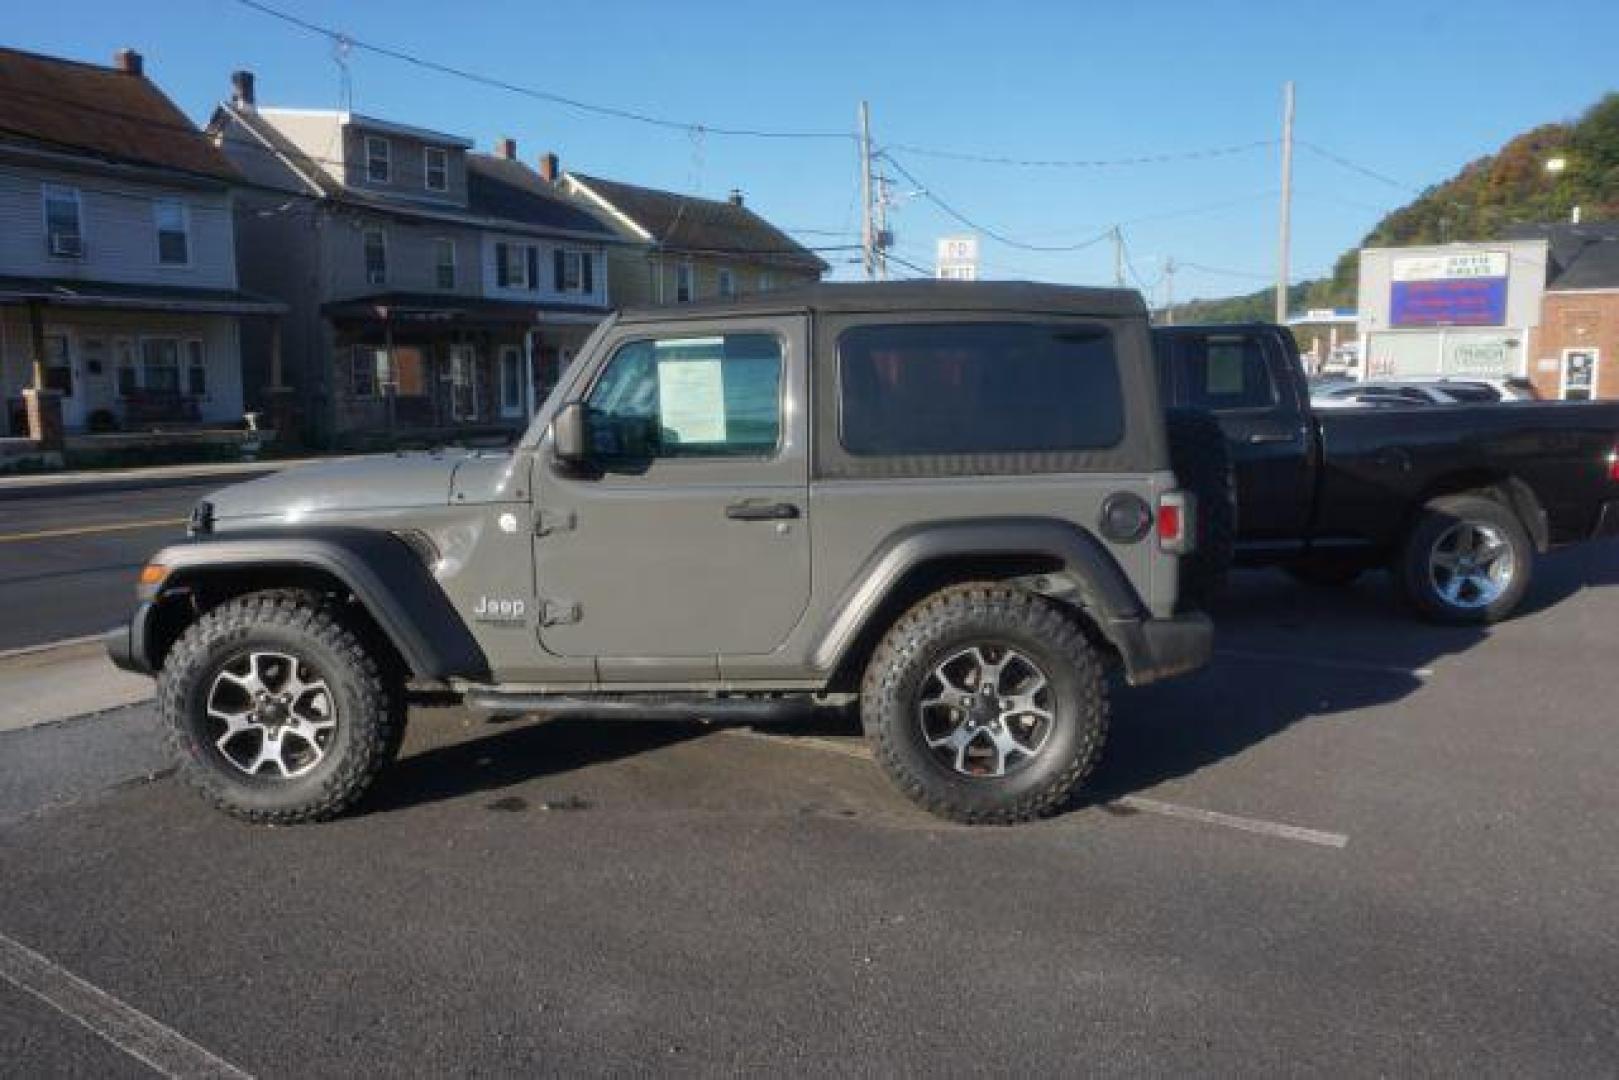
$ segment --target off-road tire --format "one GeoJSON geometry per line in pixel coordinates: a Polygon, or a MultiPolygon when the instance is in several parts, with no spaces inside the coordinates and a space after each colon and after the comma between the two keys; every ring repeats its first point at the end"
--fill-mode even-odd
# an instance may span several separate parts
{"type": "Polygon", "coordinates": [[[331,819],[354,806],[397,753],[403,738],[406,714],[403,671],[388,645],[334,600],[310,593],[275,590],[244,595],[215,607],[186,629],[168,655],[158,680],[158,701],[168,743],[181,777],[211,805],[239,819],[257,824],[285,825],[331,819]],[[323,758],[309,773],[290,779],[248,776],[224,759],[208,735],[207,700],[216,675],[233,658],[254,647],[276,649],[306,660],[326,680],[335,704],[338,723],[323,758]]]}
{"type": "Polygon", "coordinates": [[[1215,417],[1205,410],[1171,409],[1165,415],[1172,467],[1180,488],[1195,495],[1195,549],[1180,560],[1179,595],[1182,608],[1203,609],[1223,590],[1233,559],[1238,527],[1236,480],[1229,444],[1215,417]]]}
{"type": "Polygon", "coordinates": [[[1514,510],[1488,495],[1462,494],[1436,498],[1427,503],[1410,530],[1395,570],[1401,591],[1410,605],[1423,617],[1434,622],[1451,625],[1478,625],[1494,623],[1507,617],[1518,607],[1529,587],[1535,560],[1534,544],[1514,510]],[[1510,583],[1491,603],[1475,607],[1459,607],[1448,602],[1433,586],[1428,560],[1435,544],[1457,523],[1481,524],[1497,531],[1509,545],[1514,562],[1510,583]]]}
{"type": "Polygon", "coordinates": [[[1044,816],[1061,807],[1094,767],[1105,741],[1109,714],[1106,682],[1100,657],[1072,615],[1050,600],[1000,583],[985,582],[951,586],[929,596],[903,615],[884,637],[866,669],[861,694],[862,722],[880,765],[908,799],[937,816],[967,824],[1012,824],[1044,816]],[[998,644],[1017,649],[1041,665],[1052,687],[1053,727],[1042,749],[1019,769],[995,778],[963,776],[936,760],[922,736],[917,699],[932,667],[951,651],[972,644],[998,644]]]}

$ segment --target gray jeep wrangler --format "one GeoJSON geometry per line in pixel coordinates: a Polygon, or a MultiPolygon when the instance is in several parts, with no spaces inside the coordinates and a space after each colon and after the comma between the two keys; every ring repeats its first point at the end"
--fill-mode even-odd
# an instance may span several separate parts
{"type": "Polygon", "coordinates": [[[1175,483],[1144,307],[1135,292],[1012,284],[923,283],[825,286],[713,303],[624,312],[601,325],[518,444],[508,452],[441,452],[304,467],[218,491],[194,510],[190,541],[160,550],[140,573],[137,611],[108,641],[118,665],[158,676],[160,707],[181,772],[215,806],[252,822],[285,823],[328,818],[355,804],[399,748],[411,696],[448,693],[489,713],[761,723],[795,718],[832,695],[858,693],[863,724],[884,770],[921,807],[961,822],[1021,822],[1061,805],[1091,769],[1104,742],[1112,671],[1135,686],[1199,668],[1211,654],[1211,624],[1178,602],[1195,501],[1175,483]]]}

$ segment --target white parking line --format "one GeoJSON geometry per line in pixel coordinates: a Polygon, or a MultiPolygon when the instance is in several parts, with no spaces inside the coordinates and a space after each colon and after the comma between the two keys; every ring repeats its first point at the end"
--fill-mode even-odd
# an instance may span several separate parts
{"type": "Polygon", "coordinates": [[[0,978],[52,1007],[163,1076],[175,1078],[229,1077],[235,1080],[250,1080],[250,1075],[158,1021],[96,987],[15,940],[0,934],[0,978]]]}
{"type": "Polygon", "coordinates": [[[1415,668],[1295,654],[1254,652],[1239,650],[1216,649],[1214,655],[1218,657],[1246,662],[1305,665],[1346,671],[1406,675],[1424,679],[1434,676],[1433,668],[1415,668]]]}
{"type": "Polygon", "coordinates": [[[1258,819],[1233,815],[1133,796],[1123,796],[1111,804],[1135,810],[1226,827],[1243,831],[1340,849],[1347,845],[1349,838],[1343,834],[1327,832],[1258,819]]]}
{"type": "MultiPolygon", "coordinates": [[[[1263,835],[1338,849],[1346,847],[1350,839],[1347,835],[1191,807],[1135,796],[1123,796],[1107,804],[1141,812],[1151,813],[1263,835]]],[[[721,733],[835,754],[875,763],[873,756],[863,743],[809,736],[786,736],[746,729],[720,728],[721,733]]]]}

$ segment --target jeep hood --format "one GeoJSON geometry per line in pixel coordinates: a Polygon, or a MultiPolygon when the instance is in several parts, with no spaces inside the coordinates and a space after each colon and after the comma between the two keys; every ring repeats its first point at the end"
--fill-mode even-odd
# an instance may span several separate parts
{"type": "Polygon", "coordinates": [[[312,465],[293,466],[272,475],[221,489],[207,497],[216,522],[235,525],[286,524],[315,517],[328,521],[358,513],[487,502],[505,499],[513,457],[509,452],[469,451],[439,451],[360,458],[312,465]]]}

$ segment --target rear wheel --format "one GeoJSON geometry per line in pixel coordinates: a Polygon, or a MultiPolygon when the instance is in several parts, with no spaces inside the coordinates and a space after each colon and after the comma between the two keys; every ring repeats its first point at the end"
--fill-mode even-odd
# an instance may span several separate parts
{"type": "Polygon", "coordinates": [[[1439,622],[1454,624],[1485,624],[1505,618],[1519,605],[1530,583],[1535,552],[1531,540],[1515,513],[1499,502],[1483,495],[1454,495],[1431,500],[1407,538],[1398,574],[1406,598],[1426,617],[1439,622]]]}
{"type": "Polygon", "coordinates": [[[867,669],[861,699],[863,721],[882,767],[909,798],[934,814],[965,823],[1013,823],[1041,816],[1061,806],[1094,766],[1105,738],[1109,710],[1099,657],[1070,615],[1046,599],[1000,584],[978,583],[945,588],[910,610],[887,634],[867,669]]]}
{"type": "Polygon", "coordinates": [[[255,823],[286,824],[330,818],[355,805],[400,747],[405,717],[402,679],[383,650],[336,604],[311,594],[278,591],[253,594],[223,603],[188,628],[169,654],[159,680],[158,703],[181,775],[209,802],[227,813],[255,823]]]}

